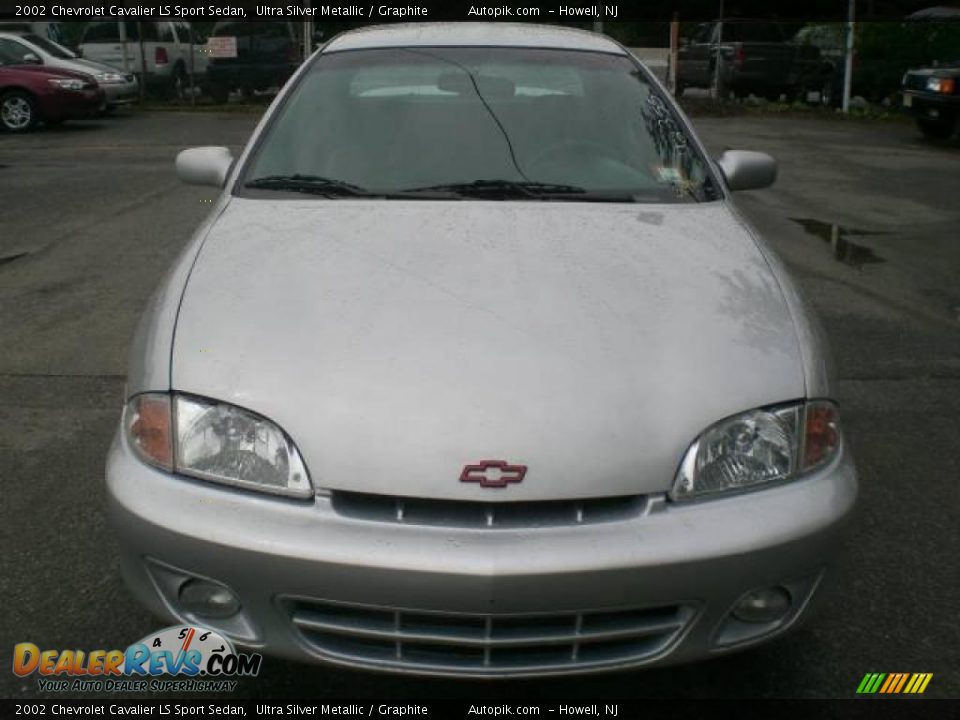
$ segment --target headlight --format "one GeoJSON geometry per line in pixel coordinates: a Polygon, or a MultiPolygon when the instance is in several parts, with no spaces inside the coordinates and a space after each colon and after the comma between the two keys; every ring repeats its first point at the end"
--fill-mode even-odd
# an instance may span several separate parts
{"type": "Polygon", "coordinates": [[[824,464],[835,456],[840,446],[839,422],[835,404],[825,401],[814,401],[802,404],[750,411],[724,420],[709,428],[694,441],[682,460],[671,495],[673,500],[683,500],[706,495],[732,492],[788,480],[824,464]]]}
{"type": "Polygon", "coordinates": [[[947,94],[952,94],[955,89],[955,82],[953,78],[947,78],[929,77],[926,82],[926,89],[933,92],[947,94]]]}
{"type": "Polygon", "coordinates": [[[75,79],[50,78],[48,81],[51,85],[64,89],[78,91],[83,89],[85,83],[81,80],[75,79]]]}
{"type": "Polygon", "coordinates": [[[290,438],[275,424],[255,413],[227,404],[184,395],[142,394],[131,400],[127,410],[127,429],[130,442],[144,461],[187,476],[279,495],[306,498],[313,494],[312,486],[302,458],[290,438]]]}
{"type": "Polygon", "coordinates": [[[108,73],[102,73],[96,76],[99,81],[105,83],[116,83],[123,82],[124,78],[122,74],[118,73],[106,72],[108,73]]]}

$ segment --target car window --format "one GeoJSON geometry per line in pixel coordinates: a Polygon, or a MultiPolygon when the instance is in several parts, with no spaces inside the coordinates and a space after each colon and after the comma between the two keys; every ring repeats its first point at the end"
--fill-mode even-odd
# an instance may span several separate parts
{"type": "Polygon", "coordinates": [[[785,38],[781,26],[775,23],[761,22],[723,22],[722,35],[724,42],[783,42],[785,38]]]}
{"type": "Polygon", "coordinates": [[[0,65],[19,65],[23,64],[22,58],[25,51],[25,47],[19,43],[5,38],[0,38],[0,65]]]}
{"type": "MultiPolygon", "coordinates": [[[[162,25],[168,27],[166,23],[144,22],[139,24],[143,32],[143,40],[149,42],[155,42],[159,39],[158,27],[162,25]]],[[[127,23],[128,27],[132,24],[134,27],[133,32],[136,37],[137,30],[137,23],[127,23]]],[[[128,37],[130,37],[130,31],[128,28],[128,37]]],[[[134,38],[139,40],[139,36],[134,38]]]]}
{"type": "Polygon", "coordinates": [[[154,26],[157,35],[157,39],[161,42],[168,43],[175,41],[174,33],[172,28],[172,24],[168,22],[159,22],[154,26]]]}
{"type": "MultiPolygon", "coordinates": [[[[81,40],[81,44],[103,43],[121,43],[119,22],[103,22],[101,23],[91,23],[85,30],[81,40]]],[[[151,22],[138,23],[133,21],[124,22],[125,27],[126,39],[131,42],[139,41],[138,25],[142,27],[145,41],[154,41],[158,40],[157,29],[157,23],[151,22]]]]}
{"type": "Polygon", "coordinates": [[[64,59],[73,59],[76,57],[74,53],[52,41],[37,35],[30,34],[24,35],[24,39],[36,46],[55,58],[64,59]]]}
{"type": "Polygon", "coordinates": [[[229,36],[241,37],[256,36],[267,38],[282,38],[293,39],[293,32],[290,23],[284,22],[222,22],[216,24],[213,29],[212,36],[218,37],[229,36]]]}
{"type": "Polygon", "coordinates": [[[335,179],[377,191],[401,191],[431,186],[494,180],[517,182],[562,184],[590,191],[628,192],[658,201],[688,199],[713,192],[708,167],[676,116],[669,100],[657,94],[642,71],[627,57],[600,53],[510,48],[417,48],[339,52],[319,56],[294,90],[261,140],[246,172],[244,180],[273,176],[308,175],[335,179]]]}
{"type": "Polygon", "coordinates": [[[183,22],[177,22],[173,23],[179,43],[189,43],[191,39],[191,27],[189,23],[183,22]]]}
{"type": "Polygon", "coordinates": [[[714,24],[701,24],[695,30],[691,38],[692,42],[697,43],[705,43],[710,42],[710,37],[714,28],[714,24]]]}
{"type": "Polygon", "coordinates": [[[99,22],[97,23],[90,23],[84,30],[81,40],[81,44],[100,43],[112,43],[121,41],[117,22],[99,22]]]}

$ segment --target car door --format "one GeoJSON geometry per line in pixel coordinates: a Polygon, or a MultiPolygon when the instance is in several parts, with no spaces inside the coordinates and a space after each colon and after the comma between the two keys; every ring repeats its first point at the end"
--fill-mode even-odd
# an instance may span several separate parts
{"type": "MultiPolygon", "coordinates": [[[[140,50],[138,43],[137,23],[129,21],[125,23],[126,43],[126,53],[120,35],[120,23],[110,21],[90,23],[84,31],[80,46],[83,57],[108,65],[120,68],[127,72],[139,72],[141,64],[140,50]]],[[[147,68],[150,69],[150,48],[144,47],[144,53],[147,58],[147,68]]],[[[154,23],[143,23],[144,27],[154,23]]]]}

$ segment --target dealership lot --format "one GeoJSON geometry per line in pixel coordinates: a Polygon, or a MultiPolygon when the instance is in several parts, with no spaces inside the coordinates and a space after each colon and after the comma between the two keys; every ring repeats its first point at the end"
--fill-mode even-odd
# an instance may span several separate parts
{"type": "MultiPolygon", "coordinates": [[[[689,667],[567,680],[480,684],[406,679],[311,667],[268,659],[259,680],[242,682],[237,694],[250,697],[319,696],[400,698],[493,695],[535,698],[657,696],[851,696],[865,672],[933,672],[927,695],[945,697],[959,693],[956,608],[960,603],[956,568],[960,461],[953,452],[960,413],[960,210],[955,194],[960,173],[960,146],[924,144],[911,124],[747,116],[697,119],[694,123],[712,151],[741,147],[770,152],[781,161],[781,179],[772,190],[742,195],[741,207],[783,256],[823,317],[836,360],[841,407],[862,480],[861,502],[849,540],[808,624],[785,639],[753,651],[689,667]]],[[[3,608],[0,630],[5,667],[14,643],[28,640],[44,648],[121,648],[160,626],[134,603],[120,582],[114,542],[104,517],[103,462],[122,401],[126,348],[137,317],[170,262],[209,207],[215,191],[184,186],[174,178],[172,160],[178,150],[191,145],[227,144],[239,150],[257,118],[243,113],[139,113],[22,136],[0,135],[0,471],[6,493],[1,524],[8,561],[0,583],[3,608]]],[[[13,697],[36,696],[35,678],[22,681],[0,673],[0,688],[13,697]]]]}

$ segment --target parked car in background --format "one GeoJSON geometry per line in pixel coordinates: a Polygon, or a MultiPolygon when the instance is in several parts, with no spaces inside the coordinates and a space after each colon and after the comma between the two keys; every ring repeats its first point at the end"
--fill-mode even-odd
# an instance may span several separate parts
{"type": "Polygon", "coordinates": [[[717,59],[721,58],[720,79],[724,91],[740,95],[754,94],[771,99],[778,99],[782,93],[792,98],[815,84],[823,67],[819,52],[815,46],[795,43],[792,39],[793,31],[779,22],[738,20],[700,24],[690,37],[682,40],[679,51],[677,80],[678,96],[687,87],[710,88],[714,83],[717,59]]]}
{"type": "Polygon", "coordinates": [[[302,43],[292,22],[221,22],[214,26],[208,46],[208,63],[205,84],[206,91],[218,102],[226,102],[230,92],[238,89],[247,97],[255,92],[282,86],[298,67],[302,59],[302,43]]]}
{"type": "Polygon", "coordinates": [[[909,70],[903,77],[901,90],[903,106],[913,114],[920,130],[925,137],[932,139],[947,139],[956,131],[960,112],[960,58],[958,60],[932,67],[909,70]]]}
{"type": "Polygon", "coordinates": [[[132,102],[138,98],[138,82],[134,73],[123,73],[120,69],[84,58],[80,58],[73,52],[53,41],[40,36],[30,34],[19,36],[0,32],[0,41],[5,41],[9,51],[21,58],[23,64],[35,64],[50,68],[65,69],[92,75],[105,93],[107,110],[132,102]]]}
{"type": "Polygon", "coordinates": [[[183,97],[187,94],[192,57],[194,77],[199,78],[205,71],[207,63],[204,45],[198,43],[189,23],[169,21],[159,22],[127,22],[123,24],[126,41],[126,50],[121,35],[121,22],[91,22],[84,30],[79,46],[80,52],[83,57],[120,68],[125,72],[141,73],[141,56],[138,27],[143,28],[143,55],[146,65],[145,75],[147,88],[166,96],[183,97]]]}
{"type": "Polygon", "coordinates": [[[53,41],[64,46],[66,37],[62,24],[58,22],[16,22],[6,21],[0,23],[0,32],[21,35],[36,35],[53,41]]]}
{"type": "Polygon", "coordinates": [[[106,104],[105,94],[92,76],[68,70],[33,64],[25,65],[8,39],[0,38],[0,126],[10,132],[24,132],[30,130],[39,122],[58,124],[66,120],[97,115],[106,104]]]}

